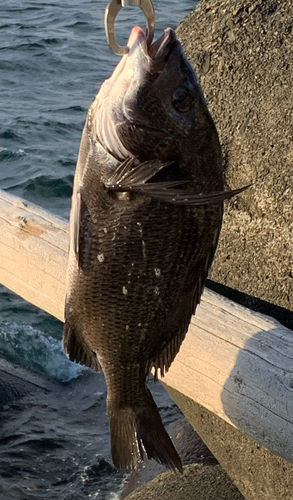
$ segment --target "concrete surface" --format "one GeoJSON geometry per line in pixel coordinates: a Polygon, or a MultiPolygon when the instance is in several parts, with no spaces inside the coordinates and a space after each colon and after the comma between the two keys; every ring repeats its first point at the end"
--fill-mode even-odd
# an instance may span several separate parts
{"type": "Polygon", "coordinates": [[[213,280],[282,307],[293,310],[293,246],[292,242],[293,224],[292,198],[293,186],[293,90],[292,82],[293,48],[293,0],[201,0],[199,6],[182,22],[177,31],[187,55],[197,72],[220,136],[227,169],[227,182],[231,189],[254,182],[250,189],[228,202],[219,245],[211,276],[213,280]]]}
{"type": "Polygon", "coordinates": [[[169,471],[162,474],[146,485],[138,489],[126,498],[126,500],[162,500],[164,499],[171,500],[243,500],[243,497],[232,483],[228,476],[219,465],[213,467],[205,466],[201,464],[193,464],[184,467],[184,473],[182,474],[169,471]]]}
{"type": "MultiPolygon", "coordinates": [[[[166,386],[168,392],[197,431],[243,495],[246,500],[293,500],[293,464],[275,455],[246,435],[185,396],[166,386]]],[[[227,500],[233,499],[227,489],[227,500]]],[[[213,489],[214,484],[210,483],[209,488],[213,489]]],[[[170,497],[176,500],[182,497],[170,497]]],[[[208,494],[211,494],[208,488],[208,494]]]]}
{"type": "MultiPolygon", "coordinates": [[[[218,464],[218,462],[188,421],[187,419],[183,417],[167,425],[166,429],[172,440],[181,459],[183,466],[196,463],[212,467],[218,464]]],[[[124,485],[124,487],[120,496],[120,500],[123,500],[138,487],[149,482],[155,478],[160,474],[166,472],[166,468],[153,460],[146,460],[135,470],[130,475],[124,485]]],[[[179,477],[177,473],[175,477],[179,477]]]]}

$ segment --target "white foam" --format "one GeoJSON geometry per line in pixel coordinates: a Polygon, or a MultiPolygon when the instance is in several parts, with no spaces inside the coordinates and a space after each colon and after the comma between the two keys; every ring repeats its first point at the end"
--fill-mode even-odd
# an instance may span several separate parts
{"type": "Polygon", "coordinates": [[[67,382],[78,377],[87,368],[70,361],[65,355],[63,347],[63,342],[50,336],[46,336],[45,333],[26,324],[18,324],[11,322],[4,322],[0,324],[0,354],[6,359],[10,361],[15,362],[21,366],[30,370],[37,370],[45,373],[61,382],[67,382]]]}

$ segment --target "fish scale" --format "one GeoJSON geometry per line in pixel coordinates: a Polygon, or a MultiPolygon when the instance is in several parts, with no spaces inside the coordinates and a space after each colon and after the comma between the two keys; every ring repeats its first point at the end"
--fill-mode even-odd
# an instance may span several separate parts
{"type": "Polygon", "coordinates": [[[181,461],[161,421],[158,411],[147,386],[147,379],[151,369],[155,369],[155,379],[168,370],[186,334],[191,317],[199,301],[218,241],[222,218],[224,200],[234,193],[224,191],[222,161],[218,137],[195,74],[185,57],[173,30],[169,28],[161,36],[163,42],[148,49],[143,31],[137,26],[132,33],[129,53],[124,56],[111,77],[102,86],[90,109],[83,133],[75,176],[70,221],[70,246],[67,279],[64,336],[65,351],[71,359],[104,372],[107,385],[107,404],[111,436],[112,461],[119,468],[134,468],[143,457],[153,458],[170,468],[182,471],[181,461]],[[127,117],[122,113],[127,107],[127,117]]]}

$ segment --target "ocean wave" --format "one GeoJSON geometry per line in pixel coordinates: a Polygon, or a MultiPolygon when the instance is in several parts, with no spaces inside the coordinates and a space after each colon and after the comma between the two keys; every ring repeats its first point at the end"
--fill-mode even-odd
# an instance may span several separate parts
{"type": "Polygon", "coordinates": [[[43,42],[46,44],[51,45],[56,45],[62,42],[66,42],[67,40],[67,39],[63,37],[64,38],[60,38],[52,37],[53,38],[47,37],[49,38],[43,38],[42,41],[43,42]]]}
{"type": "Polygon", "coordinates": [[[46,128],[53,129],[55,133],[64,135],[71,132],[73,130],[79,130],[79,124],[76,123],[71,121],[67,123],[63,121],[56,120],[50,119],[52,120],[47,120],[42,123],[42,125],[46,128]]]}
{"type": "Polygon", "coordinates": [[[0,48],[0,51],[8,51],[6,50],[13,51],[17,51],[25,49],[31,50],[40,49],[40,48],[43,49],[45,48],[43,43],[37,42],[28,42],[18,43],[14,45],[11,44],[10,43],[8,47],[8,41],[7,44],[3,44],[0,48]]]}
{"type": "Polygon", "coordinates": [[[25,152],[23,149],[13,150],[9,150],[9,149],[4,147],[0,147],[0,162],[3,161],[7,161],[11,160],[13,161],[24,156],[25,156],[25,152]]]}
{"type": "Polygon", "coordinates": [[[59,198],[62,197],[68,198],[72,195],[73,175],[69,175],[65,177],[60,179],[53,178],[49,176],[40,176],[35,179],[31,179],[23,185],[24,191],[27,192],[37,191],[39,195],[50,198],[55,197],[59,198]]]}
{"type": "Polygon", "coordinates": [[[59,107],[55,109],[48,109],[48,113],[61,113],[65,115],[68,113],[72,113],[73,114],[82,112],[82,113],[86,114],[87,110],[84,106],[78,105],[72,105],[74,106],[63,107],[61,108],[59,107]]]}
{"type": "Polygon", "coordinates": [[[15,28],[22,29],[22,27],[21,23],[10,23],[8,24],[0,24],[0,30],[4,29],[6,30],[11,28],[11,27],[15,28]]]}
{"type": "Polygon", "coordinates": [[[8,128],[7,129],[0,133],[0,139],[6,139],[14,141],[20,141],[21,143],[21,137],[15,133],[12,129],[8,128]]]}
{"type": "Polygon", "coordinates": [[[83,372],[89,369],[70,361],[64,353],[62,342],[50,336],[46,336],[43,332],[25,324],[21,325],[11,322],[4,322],[0,324],[0,355],[7,360],[29,370],[45,373],[50,377],[61,382],[68,382],[79,377],[83,372]]]}
{"type": "MultiPolygon", "coordinates": [[[[24,197],[31,195],[33,193],[35,197],[40,198],[46,199],[59,198],[70,198],[72,194],[73,175],[68,175],[62,178],[58,178],[50,176],[41,175],[35,178],[20,182],[13,185],[9,186],[8,191],[11,192],[21,189],[24,194],[24,197]]],[[[69,162],[70,166],[71,164],[70,160],[69,162]]],[[[60,163],[63,165],[65,163],[60,163]]]]}
{"type": "Polygon", "coordinates": [[[89,23],[84,21],[76,21],[69,24],[67,24],[63,27],[68,28],[78,28],[82,27],[80,28],[88,27],[89,25],[89,23]]]}
{"type": "Polygon", "coordinates": [[[41,6],[24,6],[20,8],[18,4],[16,7],[10,6],[11,7],[6,7],[5,12],[10,13],[14,13],[12,14],[19,13],[25,13],[33,11],[37,11],[42,10],[43,7],[41,6]]]}

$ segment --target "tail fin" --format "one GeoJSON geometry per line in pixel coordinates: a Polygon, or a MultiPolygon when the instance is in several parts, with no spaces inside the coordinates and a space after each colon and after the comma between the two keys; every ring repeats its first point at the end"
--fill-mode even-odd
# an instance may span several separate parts
{"type": "Polygon", "coordinates": [[[108,411],[111,435],[111,447],[113,463],[119,469],[133,469],[143,458],[146,453],[148,459],[152,458],[166,466],[167,468],[183,472],[181,461],[177,452],[162,423],[158,410],[152,397],[147,389],[146,399],[144,405],[129,407],[117,407],[114,402],[108,400],[108,411]]]}

